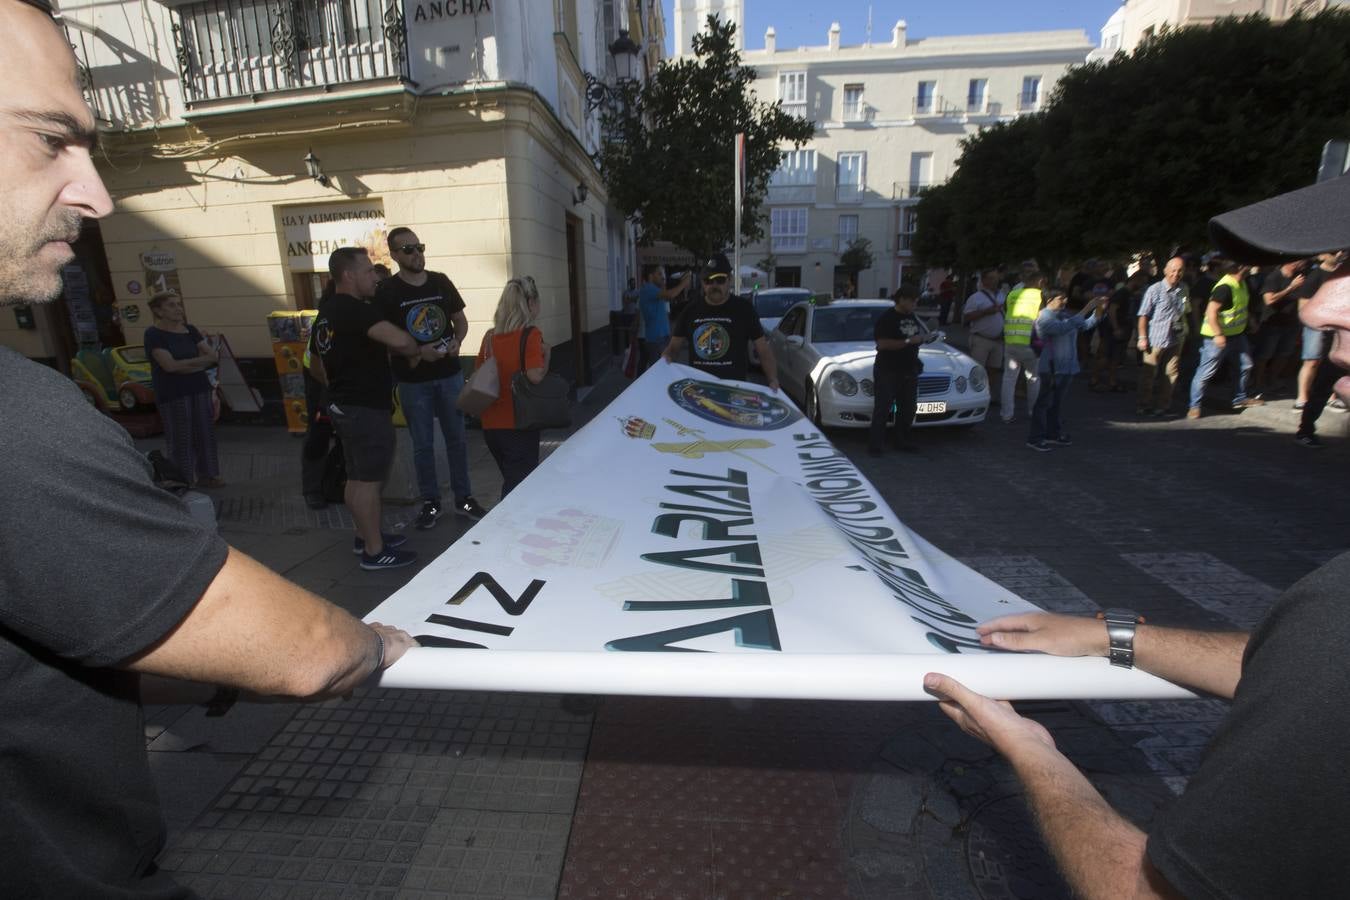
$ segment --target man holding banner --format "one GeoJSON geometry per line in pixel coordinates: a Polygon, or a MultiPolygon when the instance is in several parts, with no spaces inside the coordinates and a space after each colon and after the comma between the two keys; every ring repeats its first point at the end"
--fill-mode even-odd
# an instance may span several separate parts
{"type": "Polygon", "coordinates": [[[723,379],[744,380],[748,377],[749,360],[748,343],[754,341],[769,388],[778,391],[776,361],[754,308],[749,301],[731,293],[731,264],[725,255],[720,253],[708,260],[703,281],[703,297],[690,303],[680,317],[662,358],[669,362],[676,360],[686,344],[691,344],[690,366],[723,379]]]}
{"type": "MultiPolygon", "coordinates": [[[[1350,553],[1339,556],[1286,591],[1253,634],[1197,632],[1146,625],[1126,610],[1108,610],[1102,621],[1041,613],[1001,617],[979,626],[982,643],[995,648],[1067,656],[1109,656],[1115,665],[1134,666],[1195,690],[1232,699],[1233,704],[1184,795],[1157,815],[1147,835],[1116,813],[1074,765],[1057,750],[1049,730],[942,674],[928,673],[923,684],[954,722],[1007,757],[1025,786],[1028,802],[1073,891],[1086,897],[1324,897],[1344,895],[1344,864],[1336,849],[1350,841],[1350,784],[1344,777],[1343,749],[1350,744],[1350,720],[1345,705],[1350,683],[1344,652],[1350,641],[1350,553]]],[[[1221,215],[1210,221],[1210,235],[1224,252],[1244,262],[1275,264],[1350,247],[1350,177],[1342,176],[1221,215]]],[[[1350,266],[1343,262],[1299,313],[1305,326],[1334,334],[1331,361],[1350,369],[1350,266]]],[[[1337,381],[1336,393],[1350,400],[1350,376],[1337,381]]]]}

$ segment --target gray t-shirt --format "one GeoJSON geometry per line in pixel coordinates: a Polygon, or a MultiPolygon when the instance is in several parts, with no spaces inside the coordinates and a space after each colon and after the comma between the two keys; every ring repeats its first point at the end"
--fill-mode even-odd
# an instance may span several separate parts
{"type": "Polygon", "coordinates": [[[1233,704],[1182,797],[1160,812],[1148,836],[1147,857],[1184,896],[1238,898],[1324,898],[1346,896],[1344,849],[1350,845],[1350,779],[1346,779],[1346,748],[1350,746],[1350,717],[1345,702],[1350,693],[1350,668],[1344,655],[1350,644],[1350,553],[1345,553],[1306,577],[1284,593],[1248,642],[1233,704]]]}
{"type": "Polygon", "coordinates": [[[179,499],[152,484],[149,464],[121,427],[89,406],[73,383],[56,372],[0,346],[0,456],[7,470],[0,484],[0,780],[0,847],[6,896],[171,898],[190,895],[162,873],[146,875],[164,840],[164,828],[145,752],[138,675],[111,667],[143,651],[171,631],[194,606],[223,565],[228,548],[215,531],[196,522],[179,499]]]}

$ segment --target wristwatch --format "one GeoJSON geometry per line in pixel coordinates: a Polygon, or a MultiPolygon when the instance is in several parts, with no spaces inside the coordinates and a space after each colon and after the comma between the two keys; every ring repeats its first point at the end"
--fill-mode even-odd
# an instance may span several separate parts
{"type": "Polygon", "coordinates": [[[1111,665],[1127,668],[1132,668],[1134,664],[1134,641],[1136,626],[1145,623],[1145,618],[1132,610],[1121,608],[1110,608],[1097,613],[1097,618],[1105,621],[1109,642],[1109,658],[1111,665]]]}

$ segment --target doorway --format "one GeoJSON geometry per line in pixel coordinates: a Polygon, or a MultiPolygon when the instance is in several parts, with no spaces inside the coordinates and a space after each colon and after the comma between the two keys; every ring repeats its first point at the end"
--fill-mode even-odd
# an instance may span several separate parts
{"type": "Polygon", "coordinates": [[[566,224],[567,266],[569,313],[573,351],[573,369],[574,383],[578,386],[591,384],[588,350],[585,327],[584,286],[581,265],[583,254],[581,220],[567,213],[566,224]]]}
{"type": "Polygon", "coordinates": [[[296,306],[297,310],[316,309],[324,288],[328,280],[328,274],[319,272],[294,272],[292,275],[296,306]]]}

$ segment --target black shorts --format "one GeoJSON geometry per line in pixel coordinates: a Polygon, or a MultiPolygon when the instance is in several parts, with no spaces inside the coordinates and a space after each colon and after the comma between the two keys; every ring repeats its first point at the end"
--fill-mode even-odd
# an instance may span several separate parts
{"type": "Polygon", "coordinates": [[[348,479],[363,482],[383,482],[387,476],[394,457],[396,440],[391,411],[357,406],[341,406],[333,402],[329,407],[333,425],[342,443],[348,479]]]}

